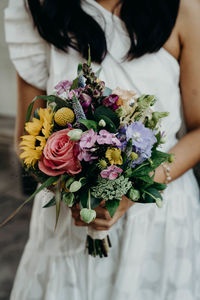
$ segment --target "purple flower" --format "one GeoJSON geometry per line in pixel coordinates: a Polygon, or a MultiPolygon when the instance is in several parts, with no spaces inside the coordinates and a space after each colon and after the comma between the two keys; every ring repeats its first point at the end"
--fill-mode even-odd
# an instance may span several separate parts
{"type": "Polygon", "coordinates": [[[108,97],[104,98],[102,104],[103,102],[103,105],[108,107],[111,106],[116,103],[119,98],[117,95],[113,94],[109,95],[108,97]]]}
{"type": "Polygon", "coordinates": [[[110,166],[106,169],[102,171],[101,172],[100,174],[102,178],[107,178],[111,180],[113,180],[117,178],[119,174],[120,174],[124,171],[122,169],[114,165],[112,165],[110,166]]]}
{"type": "Polygon", "coordinates": [[[60,95],[65,92],[68,92],[72,84],[72,81],[64,80],[62,81],[60,81],[55,87],[56,91],[57,89],[57,94],[60,95]]]}
{"type": "Polygon", "coordinates": [[[78,159],[81,161],[83,160],[87,162],[91,161],[92,160],[99,158],[91,155],[93,154],[88,151],[80,149],[79,151],[80,151],[78,155],[78,159]]]}
{"type": "Polygon", "coordinates": [[[79,91],[77,90],[71,90],[68,94],[68,99],[73,100],[71,99],[75,96],[77,99],[79,96],[79,91]]]}
{"type": "Polygon", "coordinates": [[[133,163],[135,164],[139,164],[151,156],[151,151],[153,146],[156,142],[157,140],[155,136],[153,131],[151,129],[147,128],[140,122],[135,122],[130,125],[126,127],[126,139],[127,141],[131,139],[132,139],[132,143],[134,150],[139,156],[139,158],[133,163]]]}
{"type": "Polygon", "coordinates": [[[92,148],[94,145],[97,139],[97,133],[92,129],[89,130],[83,134],[81,138],[79,143],[80,147],[82,150],[86,148],[92,148]]]}
{"type": "Polygon", "coordinates": [[[120,140],[113,134],[109,132],[106,130],[100,130],[99,135],[97,137],[97,143],[101,145],[104,144],[112,145],[116,146],[120,146],[121,144],[120,140]]]}
{"type": "Polygon", "coordinates": [[[84,93],[83,92],[80,96],[80,101],[83,108],[86,113],[88,109],[88,108],[90,105],[92,101],[92,99],[88,94],[84,93]]]}

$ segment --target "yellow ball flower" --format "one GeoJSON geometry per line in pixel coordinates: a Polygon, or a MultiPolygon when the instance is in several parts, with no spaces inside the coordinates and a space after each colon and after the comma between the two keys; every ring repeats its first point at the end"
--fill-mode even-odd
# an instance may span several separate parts
{"type": "Polygon", "coordinates": [[[69,123],[70,123],[70,124],[74,122],[75,116],[73,111],[72,110],[72,109],[65,107],[64,107],[60,109],[55,113],[54,119],[56,123],[60,126],[64,127],[65,126],[69,123]]]}
{"type": "Polygon", "coordinates": [[[108,148],[106,152],[106,159],[107,157],[111,165],[115,164],[118,165],[122,165],[123,162],[121,154],[121,149],[113,148],[108,148]]]}

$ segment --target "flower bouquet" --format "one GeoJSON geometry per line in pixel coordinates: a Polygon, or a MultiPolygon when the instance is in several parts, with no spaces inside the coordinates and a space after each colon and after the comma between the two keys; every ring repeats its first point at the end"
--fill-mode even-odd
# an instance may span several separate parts
{"type": "MultiPolygon", "coordinates": [[[[21,145],[22,152],[20,156],[27,171],[34,175],[40,184],[37,190],[10,216],[3,222],[1,226],[11,219],[25,204],[34,198],[36,194],[45,188],[52,188],[55,192],[50,200],[44,207],[56,206],[56,227],[59,216],[61,201],[69,207],[79,203],[81,219],[89,225],[96,217],[96,209],[104,199],[107,210],[112,218],[124,195],[134,202],[147,203],[156,203],[159,208],[162,204],[162,198],[161,191],[167,188],[165,184],[154,182],[155,169],[165,161],[170,162],[172,156],[157,149],[165,141],[159,127],[161,118],[166,117],[169,113],[153,111],[153,107],[156,101],[155,97],[151,95],[138,95],[133,91],[129,91],[118,88],[112,90],[105,86],[104,82],[98,78],[100,71],[94,73],[91,67],[91,58],[87,63],[79,64],[78,69],[78,76],[72,81],[64,80],[57,84],[53,95],[36,97],[29,106],[27,113],[25,127],[25,135],[21,137],[21,145]],[[48,107],[35,110],[30,122],[34,102],[41,98],[46,101],[48,107]]],[[[102,257],[108,255],[108,251],[111,244],[107,231],[98,231],[92,230],[88,226],[87,246],[89,254],[102,257]]]]}

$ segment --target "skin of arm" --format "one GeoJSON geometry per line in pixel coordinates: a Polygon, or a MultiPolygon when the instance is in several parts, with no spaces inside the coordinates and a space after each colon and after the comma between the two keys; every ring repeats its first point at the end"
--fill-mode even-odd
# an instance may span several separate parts
{"type": "MultiPolygon", "coordinates": [[[[188,132],[169,152],[175,154],[175,159],[171,166],[170,174],[173,181],[192,168],[200,161],[200,79],[199,75],[200,65],[200,38],[199,34],[200,22],[200,1],[198,0],[186,1],[188,0],[182,0],[181,3],[176,25],[171,37],[172,43],[169,50],[176,55],[178,48],[180,51],[177,55],[180,65],[180,86],[182,97],[182,102],[185,120],[188,132]]],[[[134,203],[130,201],[127,197],[123,196],[120,205],[113,218],[110,218],[104,206],[97,209],[97,218],[88,226],[90,226],[97,230],[107,230],[114,225],[117,221],[134,203]]],[[[77,226],[86,226],[80,219],[79,212],[80,212],[79,207],[72,208],[72,215],[77,226]]],[[[165,175],[162,166],[156,169],[155,181],[164,183],[165,179],[165,175]]]]}

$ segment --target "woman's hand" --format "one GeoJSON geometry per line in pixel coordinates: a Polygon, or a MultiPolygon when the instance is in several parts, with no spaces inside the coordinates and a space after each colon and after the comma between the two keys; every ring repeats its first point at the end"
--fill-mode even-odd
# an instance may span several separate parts
{"type": "Polygon", "coordinates": [[[119,218],[123,216],[128,209],[135,203],[125,196],[123,196],[119,206],[115,213],[113,217],[111,218],[108,211],[105,207],[105,201],[101,202],[100,206],[95,209],[97,215],[95,220],[89,224],[87,224],[81,220],[80,215],[80,209],[79,204],[77,204],[73,207],[71,209],[73,219],[76,226],[91,226],[93,229],[98,230],[108,230],[117,222],[119,218]]]}

